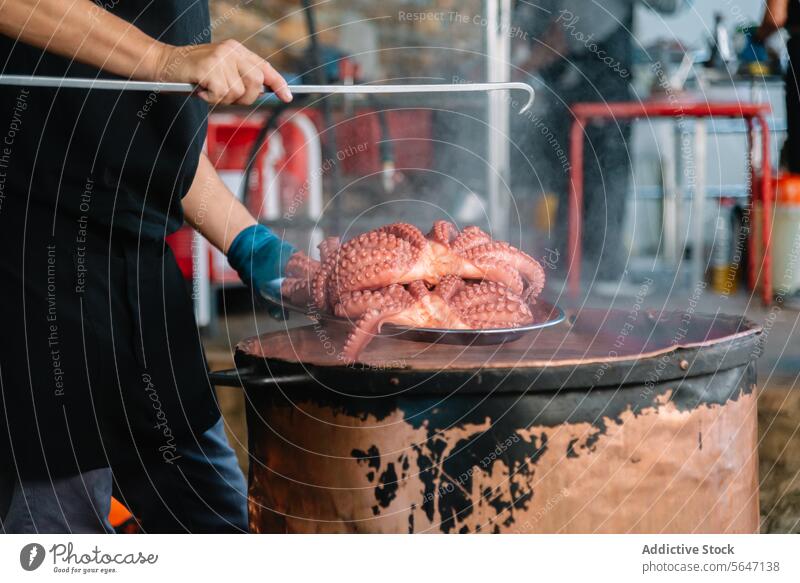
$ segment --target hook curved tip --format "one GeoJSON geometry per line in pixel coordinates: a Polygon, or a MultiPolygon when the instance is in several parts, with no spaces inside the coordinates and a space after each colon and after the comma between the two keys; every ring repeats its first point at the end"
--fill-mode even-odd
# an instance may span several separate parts
{"type": "Polygon", "coordinates": [[[527,103],[519,110],[519,114],[521,115],[525,113],[531,109],[534,103],[535,97],[535,92],[533,88],[529,85],[523,83],[523,87],[520,88],[524,90],[529,94],[527,103]]]}

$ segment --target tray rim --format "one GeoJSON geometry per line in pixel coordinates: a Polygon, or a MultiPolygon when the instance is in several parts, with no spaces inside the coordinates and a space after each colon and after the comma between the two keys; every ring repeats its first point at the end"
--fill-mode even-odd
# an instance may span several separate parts
{"type": "MultiPolygon", "coordinates": [[[[425,334],[451,335],[455,334],[481,336],[519,334],[535,331],[558,325],[566,321],[566,313],[559,305],[548,302],[541,302],[549,308],[550,317],[545,322],[535,322],[528,325],[510,328],[464,329],[430,328],[402,326],[394,324],[388,324],[383,327],[382,334],[387,332],[400,334],[410,332],[425,334]]],[[[291,312],[301,314],[313,320],[348,325],[354,322],[350,319],[322,312],[315,306],[310,308],[291,303],[282,297],[278,297],[263,291],[259,295],[273,306],[285,309],[291,312]]]]}

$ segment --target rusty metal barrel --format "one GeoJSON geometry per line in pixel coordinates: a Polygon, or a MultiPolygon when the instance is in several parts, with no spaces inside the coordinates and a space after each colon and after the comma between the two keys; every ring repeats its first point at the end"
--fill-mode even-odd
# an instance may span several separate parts
{"type": "Polygon", "coordinates": [[[236,356],[237,378],[246,391],[250,462],[250,519],[253,532],[334,533],[754,533],[759,529],[755,358],[759,355],[760,329],[741,317],[680,312],[586,310],[570,316],[564,323],[501,345],[475,346],[421,343],[392,338],[375,339],[362,357],[364,363],[345,367],[336,354],[347,330],[327,330],[315,325],[273,333],[241,342],[236,356]]]}

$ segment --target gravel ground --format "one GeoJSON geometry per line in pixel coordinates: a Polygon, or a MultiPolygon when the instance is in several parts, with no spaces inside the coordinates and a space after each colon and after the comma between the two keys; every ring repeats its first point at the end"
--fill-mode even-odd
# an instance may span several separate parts
{"type": "Polygon", "coordinates": [[[800,392],[794,387],[774,387],[762,392],[759,398],[759,451],[761,491],[760,496],[762,521],[761,530],[766,533],[800,533],[800,392]]]}

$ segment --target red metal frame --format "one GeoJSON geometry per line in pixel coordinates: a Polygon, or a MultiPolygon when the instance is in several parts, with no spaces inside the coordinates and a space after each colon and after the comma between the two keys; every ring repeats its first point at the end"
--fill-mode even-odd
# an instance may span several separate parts
{"type": "MultiPolygon", "coordinates": [[[[771,242],[771,227],[773,207],[772,174],[770,155],[770,132],[766,116],[772,111],[768,104],[763,103],[653,101],[649,102],[580,103],[572,106],[573,120],[570,135],[570,153],[571,159],[568,222],[568,279],[570,292],[575,298],[579,294],[580,286],[584,171],[583,166],[585,126],[591,120],[608,120],[662,117],[669,118],[705,118],[718,117],[741,118],[747,121],[748,153],[750,171],[750,191],[751,205],[760,199],[762,206],[762,227],[763,257],[761,268],[763,272],[762,299],[765,306],[772,303],[771,242]],[[759,127],[762,137],[762,159],[760,188],[756,187],[756,177],[751,158],[755,123],[759,127]]],[[[749,286],[755,290],[758,275],[755,254],[751,251],[749,261],[749,286]]],[[[750,228],[751,243],[755,233],[755,229],[750,228]]]]}

